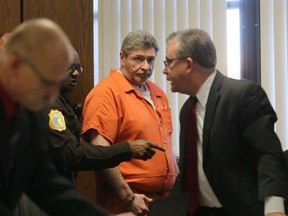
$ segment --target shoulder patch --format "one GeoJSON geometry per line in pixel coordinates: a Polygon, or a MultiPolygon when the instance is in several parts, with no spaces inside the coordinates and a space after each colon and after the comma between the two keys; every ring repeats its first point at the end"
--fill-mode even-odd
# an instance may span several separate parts
{"type": "Polygon", "coordinates": [[[60,132],[66,129],[66,125],[64,116],[63,116],[62,112],[61,112],[57,110],[50,110],[50,113],[48,114],[49,118],[49,127],[54,130],[56,130],[60,132]]]}

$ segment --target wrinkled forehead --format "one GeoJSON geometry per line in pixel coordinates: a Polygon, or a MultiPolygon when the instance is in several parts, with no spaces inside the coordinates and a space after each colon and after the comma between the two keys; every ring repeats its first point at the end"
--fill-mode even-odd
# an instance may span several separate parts
{"type": "Polygon", "coordinates": [[[127,56],[141,56],[152,57],[156,57],[157,54],[155,49],[152,47],[148,48],[136,48],[132,50],[127,53],[127,56]]]}

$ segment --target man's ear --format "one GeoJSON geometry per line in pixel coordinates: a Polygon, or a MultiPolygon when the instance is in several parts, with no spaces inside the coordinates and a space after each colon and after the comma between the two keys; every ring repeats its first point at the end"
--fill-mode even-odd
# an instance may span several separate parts
{"type": "Polygon", "coordinates": [[[8,59],[8,64],[10,68],[17,71],[21,65],[22,64],[22,60],[15,54],[13,54],[9,56],[8,59]]]}
{"type": "Polygon", "coordinates": [[[0,36],[0,52],[4,52],[4,50],[9,39],[10,39],[11,35],[11,33],[2,33],[0,36]]]}
{"type": "Polygon", "coordinates": [[[120,52],[120,57],[121,65],[125,64],[124,63],[125,54],[121,51],[120,52]]]}
{"type": "Polygon", "coordinates": [[[187,71],[188,73],[192,71],[194,66],[193,59],[191,57],[187,57],[186,62],[187,60],[187,71]]]}
{"type": "Polygon", "coordinates": [[[193,66],[194,63],[192,58],[191,57],[187,57],[187,61],[188,61],[190,66],[193,66]]]}

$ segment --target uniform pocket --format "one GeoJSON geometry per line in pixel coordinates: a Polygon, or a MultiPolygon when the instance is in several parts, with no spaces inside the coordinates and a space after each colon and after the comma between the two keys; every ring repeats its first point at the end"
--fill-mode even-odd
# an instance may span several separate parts
{"type": "Polygon", "coordinates": [[[173,132],[172,123],[171,109],[168,106],[167,108],[161,109],[161,117],[162,115],[161,119],[162,125],[166,127],[167,128],[167,132],[171,134],[173,132]]]}

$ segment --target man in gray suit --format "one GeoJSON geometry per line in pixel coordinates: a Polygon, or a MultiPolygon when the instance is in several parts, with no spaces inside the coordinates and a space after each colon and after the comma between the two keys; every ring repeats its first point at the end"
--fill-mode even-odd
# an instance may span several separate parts
{"type": "Polygon", "coordinates": [[[190,143],[186,143],[188,134],[186,130],[191,121],[188,117],[190,98],[196,98],[196,124],[197,128],[196,155],[196,179],[198,183],[191,187],[197,192],[191,193],[191,197],[198,193],[195,199],[191,200],[191,204],[196,208],[189,208],[188,216],[216,216],[243,216],[284,215],[284,202],[286,195],[284,176],[284,157],[280,142],[274,130],[274,125],[277,119],[276,114],[272,107],[264,90],[258,85],[251,81],[230,79],[216,70],[216,51],[213,43],[207,33],[199,29],[189,29],[172,33],[167,39],[165,67],[163,71],[171,85],[171,91],[186,94],[190,96],[181,109],[180,118],[181,129],[180,138],[180,173],[171,192],[173,194],[183,191],[189,191],[186,182],[187,174],[192,167],[187,165],[193,158],[188,156],[188,148],[190,143]]]}

